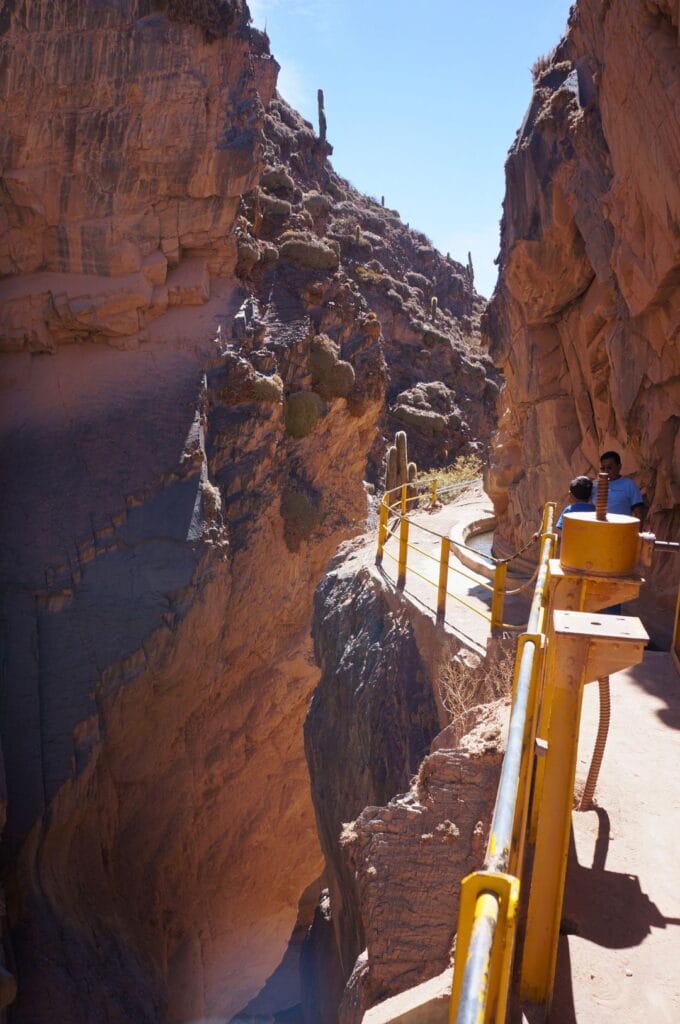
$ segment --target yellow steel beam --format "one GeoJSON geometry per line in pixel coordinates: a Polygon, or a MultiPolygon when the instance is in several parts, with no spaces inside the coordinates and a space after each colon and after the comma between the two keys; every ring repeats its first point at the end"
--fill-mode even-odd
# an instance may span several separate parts
{"type": "Polygon", "coordinates": [[[543,1005],[547,1013],[552,995],[565,881],[582,697],[584,683],[640,662],[648,637],[638,618],[568,611],[555,611],[553,617],[553,631],[550,639],[545,684],[549,708],[547,743],[536,827],[536,842],[529,897],[520,981],[520,996],[526,1001],[543,1005]]]}
{"type": "Polygon", "coordinates": [[[448,537],[442,536],[440,547],[440,559],[438,589],[437,602],[437,614],[438,618],[443,620],[445,616],[448,573],[450,552],[450,541],[448,537]]]}
{"type": "Polygon", "coordinates": [[[400,522],[399,545],[398,578],[398,586],[403,587],[405,583],[407,561],[409,526],[409,519],[403,514],[400,522]]]}
{"type": "Polygon", "coordinates": [[[491,630],[501,628],[503,621],[503,616],[505,592],[505,586],[508,567],[508,562],[499,562],[495,567],[491,612],[491,630]]]}
{"type": "Polygon", "coordinates": [[[387,537],[389,518],[389,506],[383,497],[380,504],[378,538],[378,546],[376,556],[377,563],[380,564],[382,560],[384,547],[387,537]]]}

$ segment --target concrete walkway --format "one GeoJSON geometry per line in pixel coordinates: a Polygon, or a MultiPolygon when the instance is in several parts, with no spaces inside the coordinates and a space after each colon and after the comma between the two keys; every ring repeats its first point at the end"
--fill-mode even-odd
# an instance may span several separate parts
{"type": "MultiPolygon", "coordinates": [[[[642,664],[611,677],[611,725],[595,798],[598,809],[572,815],[573,840],[566,887],[560,948],[551,1023],[564,1024],[676,1024],[680,1021],[680,912],[680,774],[680,679],[668,653],[646,652],[642,664]]],[[[586,687],[582,717],[576,790],[580,793],[588,770],[599,714],[598,687],[593,683],[586,687]]]]}
{"type": "MultiPolygon", "coordinates": [[[[450,536],[457,526],[494,515],[488,500],[479,487],[452,503],[431,511],[425,510],[412,513],[410,531],[404,597],[424,612],[436,617],[441,535],[450,536]]],[[[477,652],[483,653],[490,634],[491,584],[489,579],[460,562],[451,549],[445,626],[477,652]]],[[[399,521],[395,518],[390,520],[390,529],[395,531],[385,544],[382,571],[387,582],[396,588],[398,576],[399,521]]],[[[513,625],[526,624],[533,588],[533,584],[520,595],[506,598],[504,621],[513,625]]],[[[508,577],[507,587],[514,590],[523,580],[508,577]]]]}

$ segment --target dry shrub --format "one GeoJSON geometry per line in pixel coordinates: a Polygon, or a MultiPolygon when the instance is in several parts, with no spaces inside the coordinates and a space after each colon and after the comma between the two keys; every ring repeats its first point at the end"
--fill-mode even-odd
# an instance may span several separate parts
{"type": "Polygon", "coordinates": [[[550,67],[555,56],[555,48],[548,53],[539,56],[535,61],[531,68],[531,72],[533,81],[537,82],[544,72],[550,67]]]}
{"type": "Polygon", "coordinates": [[[338,397],[347,397],[353,388],[355,381],[355,375],[354,370],[350,363],[340,359],[340,350],[338,345],[324,333],[313,338],[308,359],[308,367],[314,378],[320,394],[327,398],[338,397]]]}
{"type": "MultiPolygon", "coordinates": [[[[457,499],[468,484],[471,485],[481,479],[483,466],[482,459],[475,452],[470,454],[458,456],[450,466],[435,471],[437,482],[437,498],[440,503],[447,504],[457,499]]],[[[432,470],[423,474],[428,477],[432,475],[432,470]]]]}
{"type": "Polygon", "coordinates": [[[460,650],[446,667],[439,684],[442,705],[450,716],[452,724],[462,725],[461,736],[475,723],[470,721],[473,712],[479,705],[496,701],[506,701],[511,697],[517,646],[517,638],[492,638],[489,642],[486,655],[482,657],[464,649],[460,650]]]}
{"type": "Polygon", "coordinates": [[[339,255],[337,250],[306,231],[287,231],[281,236],[279,250],[281,258],[286,259],[306,269],[336,270],[339,264],[339,255]]]}

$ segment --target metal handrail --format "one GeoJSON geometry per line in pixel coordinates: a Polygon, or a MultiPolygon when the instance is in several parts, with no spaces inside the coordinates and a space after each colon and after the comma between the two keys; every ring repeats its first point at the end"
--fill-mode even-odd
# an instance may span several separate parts
{"type": "MultiPolygon", "coordinates": [[[[539,569],[530,612],[528,627],[519,657],[506,751],[503,762],[483,869],[487,873],[506,876],[511,862],[513,830],[517,819],[523,751],[525,747],[527,722],[534,665],[541,641],[539,633],[543,623],[548,581],[548,562],[554,551],[555,537],[553,531],[555,505],[549,504],[544,513],[539,569]]],[[[490,972],[497,924],[501,910],[501,900],[496,892],[484,888],[478,893],[474,906],[474,915],[462,978],[459,967],[454,978],[454,993],[459,996],[454,1024],[475,1024],[484,1019],[490,980],[490,972]]]]}
{"type": "MultiPolygon", "coordinates": [[[[516,808],[517,792],[530,685],[534,658],[537,652],[537,641],[529,640],[523,646],[510,722],[508,739],[500,778],[496,805],[492,821],[485,865],[485,869],[506,872],[516,808]]],[[[548,562],[553,552],[555,542],[552,533],[554,510],[552,508],[548,526],[541,544],[541,560],[526,632],[530,634],[537,634],[547,593],[548,571],[548,562]]]]}
{"type": "MultiPolygon", "coordinates": [[[[443,620],[447,596],[452,598],[491,623],[491,628],[515,631],[523,628],[502,621],[505,595],[517,593],[531,585],[531,579],[518,588],[508,591],[505,585],[507,567],[511,561],[534,543],[533,539],[515,554],[507,558],[499,559],[490,556],[490,561],[496,566],[493,585],[450,564],[450,539],[441,533],[411,518],[414,509],[408,509],[409,504],[431,492],[431,507],[434,508],[437,494],[436,478],[403,484],[384,492],[380,504],[380,520],[376,560],[379,564],[384,554],[386,541],[392,537],[399,537],[399,557],[395,558],[391,553],[386,552],[398,565],[398,587],[404,588],[407,570],[437,590],[437,617],[443,620]],[[475,607],[446,588],[446,581],[451,571],[492,594],[491,615],[475,607]],[[439,582],[408,566],[408,552],[409,548],[440,564],[439,582]],[[440,559],[409,541],[409,533],[412,527],[439,540],[442,545],[440,559]],[[408,494],[414,488],[422,488],[421,495],[408,494]]],[[[463,481],[458,484],[442,488],[439,493],[446,491],[462,491],[475,481],[463,481]]]]}

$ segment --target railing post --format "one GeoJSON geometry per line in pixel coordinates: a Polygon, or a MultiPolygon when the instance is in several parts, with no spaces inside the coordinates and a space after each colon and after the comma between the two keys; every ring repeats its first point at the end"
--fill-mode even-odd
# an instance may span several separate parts
{"type": "Polygon", "coordinates": [[[494,584],[491,613],[491,630],[500,628],[503,623],[504,604],[506,579],[508,566],[507,562],[499,562],[496,566],[494,577],[494,584]]]}
{"type": "Polygon", "coordinates": [[[437,498],[437,482],[436,478],[433,478],[431,486],[431,504],[433,508],[436,504],[437,498]]]}
{"type": "Polygon", "coordinates": [[[437,600],[437,619],[443,621],[445,617],[446,602],[450,549],[450,538],[442,536],[440,548],[440,559],[438,589],[437,600]]]}
{"type": "Polygon", "coordinates": [[[386,541],[389,517],[389,508],[384,495],[380,504],[379,518],[378,545],[376,556],[376,563],[381,565],[382,561],[384,545],[386,541]]]}
{"type": "Polygon", "coordinates": [[[402,514],[400,525],[399,548],[398,577],[398,587],[403,588],[405,584],[408,544],[409,520],[402,514]]]}
{"type": "Polygon", "coordinates": [[[401,513],[403,517],[407,511],[408,485],[406,483],[401,486],[401,513]]]}

